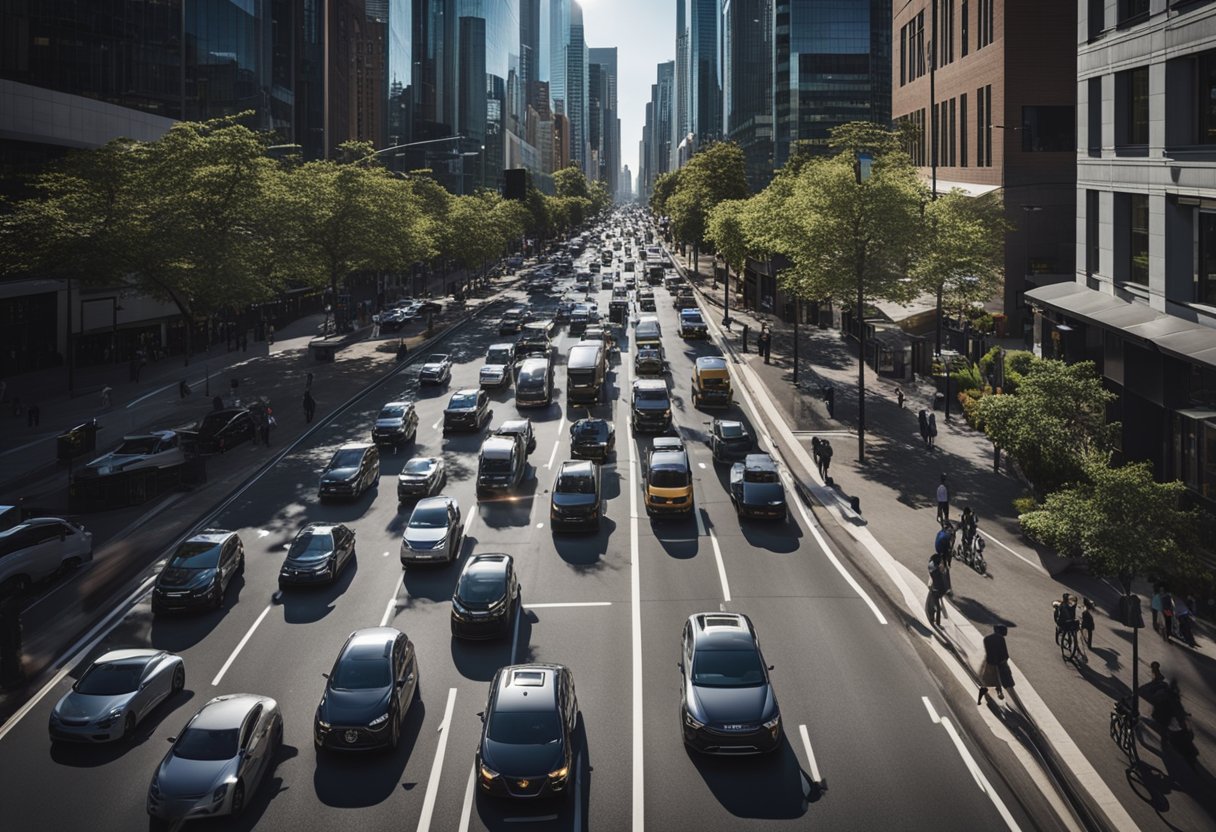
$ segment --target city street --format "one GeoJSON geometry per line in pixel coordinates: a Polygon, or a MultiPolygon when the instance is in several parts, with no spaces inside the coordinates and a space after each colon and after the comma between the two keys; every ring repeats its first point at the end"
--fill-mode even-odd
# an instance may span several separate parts
{"type": "MultiPolygon", "coordinates": [[[[768,827],[988,829],[1053,828],[1056,822],[1036,806],[1025,806],[969,733],[905,637],[901,620],[829,544],[786,480],[793,510],[786,524],[739,524],[726,493],[727,465],[715,465],[705,444],[713,414],[692,407],[690,379],[696,356],[718,354],[713,342],[681,342],[669,293],[657,292],[675,421],[693,463],[697,511],[693,521],[650,521],[641,505],[640,462],[651,441],[630,432],[631,344],[625,336],[607,379],[608,401],[591,412],[615,422],[618,452],[602,469],[607,512],[594,535],[554,535],[548,524],[548,498],[560,463],[569,457],[569,425],[588,410],[566,407],[564,355],[577,338],[559,329],[556,401],[546,409],[516,411],[512,387],[492,394],[492,427],[518,415],[532,417],[538,441],[523,488],[512,498],[478,504],[474,484],[482,433],[442,435],[442,412],[451,391],[475,385],[486,348],[499,340],[496,317],[487,314],[454,333],[443,346],[455,359],[450,385],[418,388],[416,363],[388,385],[320,426],[211,519],[208,525],[238,531],[245,544],[247,565],[218,613],[154,618],[144,595],[93,650],[153,646],[184,656],[187,687],[141,724],[134,742],[94,747],[50,744],[47,717],[84,662],[0,731],[6,828],[127,830],[144,826],[148,783],[171,738],[204,702],[222,693],[251,692],[276,698],[285,718],[284,742],[272,770],[240,818],[190,824],[202,829],[405,828],[451,830],[526,828],[580,829],[731,830],[768,827]],[[533,661],[564,663],[574,671],[580,709],[573,795],[565,802],[505,802],[476,794],[473,764],[489,682],[500,665],[533,661]],[[690,613],[721,610],[747,613],[757,629],[782,710],[784,739],[776,753],[761,757],[705,757],[684,749],[680,732],[679,632],[690,613]],[[448,604],[461,564],[403,571],[397,555],[410,504],[397,506],[396,476],[410,455],[441,455],[449,468],[444,493],[458,499],[466,522],[461,561],[474,553],[505,552],[515,557],[522,586],[523,607],[509,639],[469,643],[450,637],[448,604]],[[310,733],[325,674],[350,631],[382,624],[403,629],[417,646],[421,683],[395,753],[345,756],[314,750],[310,733]],[[366,440],[381,403],[398,398],[416,401],[420,420],[417,444],[383,455],[379,488],[350,503],[318,503],[316,478],[339,444],[366,440]],[[276,604],[277,577],[286,547],[304,522],[342,521],[357,532],[356,558],[332,588],[287,590],[276,604]]],[[[541,314],[555,306],[557,292],[533,298],[541,314]]],[[[757,420],[745,401],[733,411],[751,424],[757,420]]],[[[608,309],[608,291],[597,291],[600,309],[608,309]]]]}

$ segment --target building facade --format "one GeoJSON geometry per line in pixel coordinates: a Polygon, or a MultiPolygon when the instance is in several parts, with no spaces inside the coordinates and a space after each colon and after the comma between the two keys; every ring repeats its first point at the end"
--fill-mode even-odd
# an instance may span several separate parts
{"type": "Polygon", "coordinates": [[[1035,348],[1047,357],[1095,361],[1108,387],[1119,395],[1110,417],[1122,423],[1121,454],[1125,459],[1151,461],[1159,479],[1180,479],[1211,508],[1216,502],[1216,167],[1216,29],[1216,3],[1155,0],[1121,3],[1078,0],[1074,44],[1077,61],[1077,117],[1074,271],[1069,282],[1027,291],[1034,314],[1035,348]]]}
{"type": "Polygon", "coordinates": [[[588,115],[589,123],[589,143],[595,158],[596,178],[607,186],[610,194],[615,198],[619,182],[621,162],[620,141],[620,125],[618,113],[618,56],[616,47],[604,48],[592,48],[588,49],[589,81],[588,115]],[[591,77],[595,77],[595,83],[591,84],[591,77]],[[595,116],[591,115],[594,103],[595,116]]]}
{"type": "Polygon", "coordinates": [[[678,148],[688,135],[691,123],[689,113],[690,91],[689,56],[688,0],[676,0],[676,32],[675,55],[674,100],[672,135],[670,139],[670,159],[667,169],[674,170],[680,166],[678,148]]]}
{"type": "Polygon", "coordinates": [[[754,191],[762,190],[771,180],[773,169],[772,98],[773,48],[773,0],[722,0],[722,25],[723,131],[726,138],[739,144],[744,154],[749,184],[754,191]]]}
{"type": "Polygon", "coordinates": [[[568,117],[570,129],[569,150],[571,163],[577,166],[589,177],[595,176],[590,167],[588,148],[588,117],[587,113],[588,93],[588,59],[582,8],[577,0],[572,0],[570,7],[570,22],[568,44],[566,48],[565,95],[565,113],[568,117]]]}
{"type": "Polygon", "coordinates": [[[720,0],[688,0],[688,106],[689,130],[698,148],[721,139],[723,134],[721,61],[719,40],[720,0]]]}

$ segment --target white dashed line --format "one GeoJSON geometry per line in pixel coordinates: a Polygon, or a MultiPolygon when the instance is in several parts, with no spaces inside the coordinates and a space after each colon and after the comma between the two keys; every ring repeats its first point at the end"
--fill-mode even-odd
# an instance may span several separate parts
{"type": "Polygon", "coordinates": [[[565,423],[564,413],[559,421],[559,422],[556,440],[548,462],[544,467],[547,469],[551,469],[556,459],[557,452],[560,448],[562,433],[565,423]]]}
{"type": "Polygon", "coordinates": [[[467,832],[471,816],[472,807],[475,790],[476,766],[471,768],[463,804],[461,816],[458,828],[459,832],[467,832]]]}
{"type": "Polygon", "coordinates": [[[381,627],[386,627],[393,620],[396,611],[397,597],[396,591],[388,602],[379,625],[381,627]]]}
{"type": "Polygon", "coordinates": [[[728,603],[731,601],[731,595],[723,559],[717,539],[712,529],[709,529],[709,537],[714,555],[721,585],[724,601],[728,603]]]}
{"type": "Polygon", "coordinates": [[[421,813],[417,828],[418,832],[429,832],[434,809],[445,752],[447,739],[450,733],[449,728],[457,692],[457,688],[450,688],[447,699],[444,715],[438,730],[440,734],[439,744],[434,758],[421,813]]]}
{"type": "Polygon", "coordinates": [[[821,775],[811,745],[808,732],[805,724],[799,724],[799,731],[807,756],[808,765],[813,783],[817,784],[822,783],[821,775]]]}
{"type": "Polygon", "coordinates": [[[272,605],[268,605],[258,617],[242,638],[211,682],[212,686],[217,686],[231,666],[236,658],[246,645],[256,630],[269,613],[272,605]]]}
{"type": "Polygon", "coordinates": [[[526,605],[530,609],[555,608],[601,607],[602,606],[611,606],[613,602],[556,602],[554,603],[538,603],[526,605]]]}

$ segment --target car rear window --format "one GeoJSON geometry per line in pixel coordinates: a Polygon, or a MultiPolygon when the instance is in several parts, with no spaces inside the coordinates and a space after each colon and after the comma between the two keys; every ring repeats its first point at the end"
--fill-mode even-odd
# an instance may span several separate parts
{"type": "Polygon", "coordinates": [[[476,394],[457,394],[452,396],[449,405],[450,408],[454,409],[475,407],[477,399],[476,394]]]}
{"type": "Polygon", "coordinates": [[[652,401],[665,401],[668,397],[666,391],[662,390],[657,390],[641,389],[635,392],[637,400],[652,401]]]}
{"type": "Polygon", "coordinates": [[[511,463],[510,459],[504,458],[482,458],[480,465],[480,470],[484,473],[509,473],[511,470],[511,463]]]}
{"type": "Polygon", "coordinates": [[[724,438],[729,439],[742,438],[744,434],[742,426],[737,424],[731,425],[722,425],[720,428],[720,435],[724,438]]]}
{"type": "Polygon", "coordinates": [[[492,349],[487,353],[486,363],[490,365],[504,365],[510,361],[511,355],[511,351],[507,349],[492,349]]]}
{"type": "Polygon", "coordinates": [[[651,471],[650,482],[651,485],[658,488],[680,488],[688,486],[690,477],[689,472],[676,469],[664,468],[651,471]]]}

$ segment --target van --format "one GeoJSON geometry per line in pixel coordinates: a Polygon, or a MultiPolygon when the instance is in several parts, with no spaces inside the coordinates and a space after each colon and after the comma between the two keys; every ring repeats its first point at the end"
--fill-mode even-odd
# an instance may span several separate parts
{"type": "Polygon", "coordinates": [[[548,358],[531,357],[524,360],[520,366],[516,379],[516,389],[515,398],[517,407],[538,406],[548,406],[552,400],[553,384],[551,363],[548,358]]]}
{"type": "Polygon", "coordinates": [[[696,359],[692,381],[692,393],[694,407],[709,406],[729,407],[732,403],[733,395],[730,376],[725,359],[717,356],[703,356],[696,359]]]}
{"type": "Polygon", "coordinates": [[[35,583],[52,576],[61,570],[74,568],[93,558],[93,535],[82,527],[64,519],[49,517],[30,518],[0,533],[0,595],[22,595],[35,583]]]}
{"type": "Polygon", "coordinates": [[[516,434],[492,436],[484,442],[479,457],[476,486],[478,497],[512,492],[523,481],[526,470],[526,450],[523,438],[516,434]]]}
{"type": "Polygon", "coordinates": [[[569,402],[586,402],[599,403],[602,397],[602,390],[606,373],[606,351],[603,343],[591,342],[580,342],[570,349],[567,364],[567,398],[569,402]]]}
{"type": "Polygon", "coordinates": [[[646,346],[661,349],[662,343],[661,331],[658,318],[654,316],[642,316],[635,327],[633,338],[634,344],[639,348],[646,346]]]}

